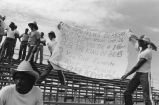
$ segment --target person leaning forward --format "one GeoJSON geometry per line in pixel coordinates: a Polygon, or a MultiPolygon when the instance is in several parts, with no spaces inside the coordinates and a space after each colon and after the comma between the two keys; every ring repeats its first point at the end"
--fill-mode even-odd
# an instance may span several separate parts
{"type": "MultiPolygon", "coordinates": [[[[48,76],[52,69],[53,70],[54,70],[53,66],[50,62],[49,60],[48,63],[47,67],[44,72],[41,73],[40,78],[37,82],[37,84],[39,84],[43,81],[44,81],[47,76],[48,76]]],[[[52,53],[56,44],[55,40],[56,36],[54,32],[52,31],[48,33],[49,38],[51,42],[49,43],[49,47],[48,47],[52,57],[52,53]]],[[[62,86],[66,86],[66,82],[64,81],[66,81],[65,76],[62,70],[57,70],[59,80],[62,86]]],[[[59,26],[57,26],[59,30],[59,27],[61,23],[59,24],[57,25],[59,26]]]]}

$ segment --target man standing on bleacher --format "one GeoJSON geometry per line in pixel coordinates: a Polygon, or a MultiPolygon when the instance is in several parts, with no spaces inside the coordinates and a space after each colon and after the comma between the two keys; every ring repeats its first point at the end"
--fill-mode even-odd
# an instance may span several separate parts
{"type": "Polygon", "coordinates": [[[149,38],[143,35],[143,36],[139,37],[141,38],[134,37],[137,41],[137,46],[136,46],[138,51],[139,51],[138,57],[138,61],[134,67],[127,73],[123,76],[122,75],[121,80],[123,80],[127,78],[130,75],[135,72],[136,72],[132,79],[129,82],[124,93],[124,97],[125,105],[133,105],[132,96],[133,93],[140,84],[141,84],[143,91],[143,96],[145,104],[146,105],[152,105],[152,98],[151,91],[151,87],[150,83],[151,83],[150,77],[151,69],[152,51],[153,50],[157,51],[157,47],[151,42],[149,38]]]}

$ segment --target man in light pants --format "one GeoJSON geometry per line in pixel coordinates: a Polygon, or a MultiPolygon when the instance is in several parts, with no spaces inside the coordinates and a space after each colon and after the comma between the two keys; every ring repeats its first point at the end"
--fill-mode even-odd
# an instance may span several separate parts
{"type": "Polygon", "coordinates": [[[130,75],[135,72],[136,72],[132,79],[130,80],[124,93],[124,95],[125,105],[133,105],[132,96],[132,94],[141,83],[141,85],[143,90],[143,94],[145,105],[152,105],[152,101],[150,84],[151,80],[150,82],[150,76],[151,70],[150,72],[151,66],[152,54],[152,50],[157,50],[157,47],[151,42],[149,38],[143,35],[143,36],[139,37],[141,38],[134,37],[137,41],[136,46],[137,44],[137,48],[139,52],[138,57],[138,61],[136,65],[127,73],[123,76],[122,75],[121,80],[123,80],[125,79],[130,75]]]}

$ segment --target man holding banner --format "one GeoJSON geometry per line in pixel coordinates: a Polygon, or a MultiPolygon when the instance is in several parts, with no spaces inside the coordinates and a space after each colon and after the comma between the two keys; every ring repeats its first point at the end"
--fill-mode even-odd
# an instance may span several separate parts
{"type": "MultiPolygon", "coordinates": [[[[54,32],[52,31],[48,33],[48,36],[51,42],[49,43],[48,44],[48,48],[51,54],[52,57],[52,53],[54,52],[55,47],[57,43],[55,40],[56,36],[54,32]]],[[[37,82],[38,84],[42,82],[49,74],[51,71],[51,70],[55,69],[53,67],[53,65],[51,65],[50,61],[48,61],[48,65],[45,71],[41,74],[40,78],[37,82]]],[[[60,83],[62,84],[60,85],[65,85],[65,77],[62,71],[63,70],[57,70],[58,75],[60,83]]],[[[58,30],[60,27],[59,26],[60,24],[58,26],[58,30]]]]}
{"type": "Polygon", "coordinates": [[[130,75],[135,72],[136,72],[134,76],[130,81],[124,93],[125,105],[133,105],[132,96],[132,94],[140,84],[142,85],[143,93],[143,94],[145,105],[152,105],[152,100],[150,84],[151,80],[150,82],[150,76],[151,70],[150,72],[151,66],[152,54],[152,50],[157,50],[157,47],[151,42],[149,38],[143,35],[139,38],[135,37],[132,38],[138,41],[136,41],[137,43],[135,44],[139,46],[136,46],[139,52],[138,59],[139,59],[136,65],[127,73],[123,76],[122,75],[121,80],[123,80],[125,79],[130,75]]]}

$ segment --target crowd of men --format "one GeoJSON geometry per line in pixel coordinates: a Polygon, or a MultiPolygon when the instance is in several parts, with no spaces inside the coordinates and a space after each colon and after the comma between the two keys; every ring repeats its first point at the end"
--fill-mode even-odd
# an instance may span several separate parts
{"type": "MultiPolygon", "coordinates": [[[[16,44],[18,38],[21,44],[20,45],[19,51],[18,58],[17,60],[21,60],[28,59],[30,55],[31,54],[33,53],[31,60],[32,61],[36,63],[37,63],[38,59],[39,58],[39,63],[42,64],[43,62],[43,47],[46,46],[46,41],[44,37],[44,32],[39,32],[38,30],[38,26],[36,22],[28,23],[29,28],[30,29],[26,28],[24,33],[20,35],[18,30],[17,29],[17,25],[13,22],[10,23],[8,27],[5,23],[5,15],[4,17],[0,16],[0,44],[3,36],[7,36],[6,37],[4,41],[1,45],[0,52],[0,61],[4,59],[7,59],[9,61],[13,60],[14,51],[16,44]],[[39,56],[38,58],[39,54],[40,52],[40,58],[39,56]],[[26,53],[27,51],[28,48],[28,53],[26,53]]],[[[52,50],[52,44],[50,44],[50,42],[56,44],[56,41],[54,40],[56,37],[55,33],[52,31],[48,33],[48,38],[50,33],[53,37],[53,39],[50,39],[50,41],[47,45],[50,52],[51,54],[52,50]]]]}

